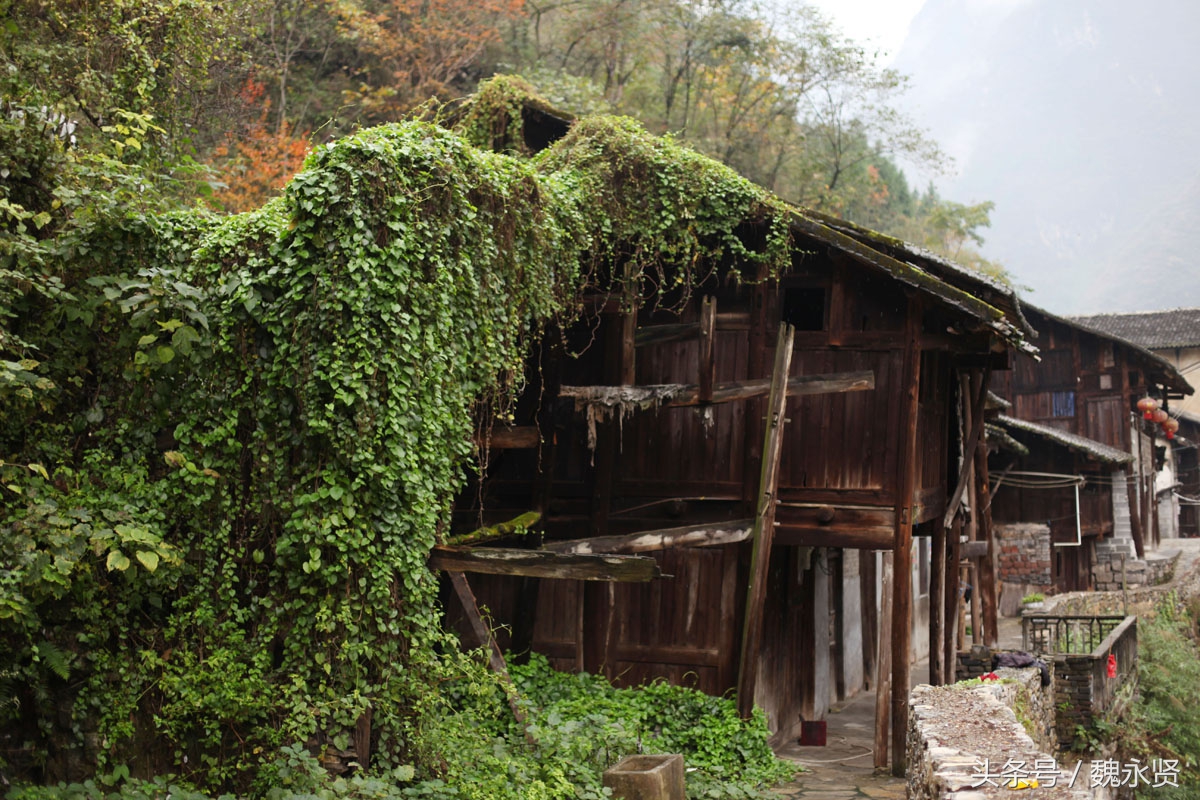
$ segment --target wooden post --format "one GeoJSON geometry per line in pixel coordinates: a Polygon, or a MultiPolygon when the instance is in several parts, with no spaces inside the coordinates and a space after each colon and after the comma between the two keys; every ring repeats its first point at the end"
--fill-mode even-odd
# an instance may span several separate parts
{"type": "Polygon", "coordinates": [[[738,711],[745,719],[752,715],[762,630],[762,615],[765,598],[771,547],[774,536],[774,524],[777,493],[778,470],[782,451],[788,373],[791,365],[794,331],[791,325],[784,323],[779,330],[771,388],[768,398],[766,429],[759,483],[760,487],[752,539],[751,563],[738,676],[738,711]]]}
{"type": "MultiPolygon", "coordinates": [[[[1130,511],[1131,527],[1131,533],[1133,540],[1136,554],[1139,559],[1144,558],[1144,544],[1138,495],[1138,477],[1133,473],[1136,462],[1130,465],[1129,473],[1126,477],[1126,485],[1128,502],[1130,511]]],[[[1140,434],[1138,434],[1139,448],[1140,453],[1140,434]]]]}
{"type": "Polygon", "coordinates": [[[991,498],[987,462],[987,447],[981,447],[975,452],[976,466],[975,473],[977,486],[976,497],[978,520],[980,536],[986,543],[987,551],[980,561],[981,572],[976,590],[981,594],[984,632],[984,643],[994,649],[998,644],[998,583],[996,579],[996,569],[997,547],[991,514],[991,498]]]}
{"type": "Polygon", "coordinates": [[[979,587],[979,575],[978,560],[973,559],[968,568],[972,588],[971,595],[971,619],[972,634],[971,638],[972,644],[982,644],[984,639],[982,624],[982,605],[979,587]]]}
{"type": "Polygon", "coordinates": [[[876,559],[875,550],[859,549],[862,620],[862,637],[864,676],[864,687],[869,690],[877,686],[876,674],[877,662],[878,608],[876,604],[877,592],[876,582],[877,578],[876,559]]]}
{"type": "Polygon", "coordinates": [[[911,669],[913,496],[917,474],[919,399],[921,360],[920,348],[921,306],[918,297],[909,297],[904,358],[905,391],[900,418],[904,426],[901,447],[896,457],[897,473],[895,512],[894,584],[892,658],[892,742],[892,774],[898,777],[905,775],[908,704],[911,669]]]}
{"type": "Polygon", "coordinates": [[[946,545],[946,528],[939,518],[933,522],[930,561],[930,576],[929,599],[930,619],[929,634],[930,638],[929,657],[930,683],[935,686],[953,682],[947,678],[948,671],[944,669],[944,604],[946,545]]]}
{"type": "Polygon", "coordinates": [[[886,769],[888,765],[889,713],[891,706],[891,682],[892,678],[891,659],[892,650],[891,646],[893,583],[893,552],[884,550],[882,557],[879,624],[878,667],[876,674],[876,692],[874,758],[874,768],[879,769],[886,769]]]}
{"type": "Polygon", "coordinates": [[[832,548],[826,551],[830,568],[831,588],[830,614],[834,623],[831,666],[834,677],[834,688],[836,700],[841,702],[847,695],[845,660],[845,643],[844,578],[845,562],[844,557],[834,556],[835,552],[840,554],[845,551],[832,548]]]}
{"type": "Polygon", "coordinates": [[[945,638],[943,644],[943,662],[948,678],[953,680],[956,674],[957,660],[957,649],[956,642],[959,618],[958,611],[960,603],[959,594],[959,566],[960,554],[961,516],[956,516],[947,533],[945,572],[946,583],[943,600],[944,604],[944,626],[945,638]]]}
{"type": "Polygon", "coordinates": [[[700,316],[698,368],[699,401],[702,405],[711,403],[713,396],[713,389],[715,378],[715,345],[716,299],[710,296],[704,298],[701,308],[700,316]]]}

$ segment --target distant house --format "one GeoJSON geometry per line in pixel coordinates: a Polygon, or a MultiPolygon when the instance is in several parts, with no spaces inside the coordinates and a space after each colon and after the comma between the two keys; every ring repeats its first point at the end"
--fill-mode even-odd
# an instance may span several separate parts
{"type": "MultiPolygon", "coordinates": [[[[1123,338],[1157,354],[1172,364],[1179,373],[1193,383],[1200,377],[1200,308],[1178,308],[1158,311],[1097,314],[1070,318],[1079,324],[1123,338]]],[[[1174,487],[1174,491],[1163,499],[1161,504],[1178,507],[1178,531],[1181,536],[1200,536],[1200,458],[1196,446],[1200,439],[1200,395],[1192,395],[1180,401],[1173,409],[1181,425],[1180,434],[1172,449],[1174,460],[1173,478],[1165,487],[1174,487]]]]}
{"type": "MultiPolygon", "coordinates": [[[[1166,360],[1189,382],[1200,377],[1200,308],[1178,308],[1169,310],[1070,316],[1066,318],[1087,328],[1118,337],[1152,352],[1166,360]]],[[[1182,400],[1175,410],[1200,418],[1200,395],[1192,395],[1182,400]]]]}
{"type": "Polygon", "coordinates": [[[1164,488],[1154,483],[1166,449],[1161,429],[1143,420],[1135,407],[1141,396],[1154,396],[1171,409],[1193,390],[1174,365],[1155,353],[1110,333],[1025,305],[1025,313],[1039,333],[1040,361],[1020,357],[1011,372],[995,374],[992,389],[1009,404],[993,422],[1021,448],[1008,447],[997,437],[989,465],[996,482],[991,512],[997,525],[1044,524],[1049,530],[1050,546],[1047,558],[1049,584],[1059,591],[1093,589],[1092,566],[1115,556],[1138,557],[1176,529],[1169,509],[1161,509],[1157,500],[1164,488]]]}

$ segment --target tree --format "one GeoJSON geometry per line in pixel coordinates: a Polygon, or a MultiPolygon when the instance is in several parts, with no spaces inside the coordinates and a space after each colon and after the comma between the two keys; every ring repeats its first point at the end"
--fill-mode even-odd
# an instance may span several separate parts
{"type": "Polygon", "coordinates": [[[365,0],[360,3],[346,0],[338,6],[341,22],[359,42],[359,47],[378,62],[378,74],[373,76],[373,85],[359,90],[360,98],[384,114],[404,112],[434,96],[446,99],[459,96],[480,77],[475,72],[478,60],[489,45],[499,41],[499,26],[521,14],[523,0],[365,0]]]}

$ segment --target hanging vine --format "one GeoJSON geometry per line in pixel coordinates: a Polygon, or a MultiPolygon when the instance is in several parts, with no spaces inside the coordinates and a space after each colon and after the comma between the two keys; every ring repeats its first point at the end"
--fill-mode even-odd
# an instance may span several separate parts
{"type": "Polygon", "coordinates": [[[5,673],[29,686],[1,713],[98,766],[141,759],[146,772],[169,767],[206,786],[259,787],[279,747],[313,741],[344,749],[358,720],[370,710],[375,737],[374,764],[391,769],[415,760],[434,776],[440,759],[428,719],[448,698],[429,689],[462,669],[440,627],[435,578],[425,565],[429,550],[447,531],[450,508],[472,451],[472,410],[481,397],[512,397],[527,351],[547,322],[575,319],[583,291],[685,298],[724,261],[763,261],[780,270],[788,259],[787,208],[725,168],[619,118],[581,120],[564,139],[533,158],[478,150],[456,133],[422,121],[374,128],[315,150],[280,198],[251,213],[219,220],[199,213],[130,224],[102,219],[72,251],[70,294],[28,305],[20,333],[48,355],[45,368],[59,391],[51,404],[14,406],[0,434],[4,506],[0,510],[0,627],[5,673]],[[750,248],[735,231],[746,222],[763,227],[765,245],[750,248]],[[64,729],[56,708],[72,708],[64,729]]]}

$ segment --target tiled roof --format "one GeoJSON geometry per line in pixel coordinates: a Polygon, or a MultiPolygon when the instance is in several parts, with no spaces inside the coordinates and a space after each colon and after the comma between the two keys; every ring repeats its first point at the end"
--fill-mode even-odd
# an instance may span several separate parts
{"type": "Polygon", "coordinates": [[[1139,367],[1147,371],[1149,380],[1154,383],[1160,383],[1168,389],[1192,396],[1194,389],[1188,381],[1173,364],[1161,355],[1141,344],[1124,336],[1098,326],[1092,325],[1084,320],[1093,318],[1060,316],[1026,303],[1025,307],[1048,318],[1100,337],[1108,339],[1121,346],[1132,356],[1139,367]]]}
{"type": "Polygon", "coordinates": [[[995,420],[1011,431],[1016,430],[1034,434],[1084,454],[1099,461],[1114,464],[1124,464],[1133,461],[1132,454],[1097,441],[1052,427],[999,414],[995,420]]]}
{"type": "Polygon", "coordinates": [[[1151,350],[1200,346],[1200,308],[1179,308],[1170,310],[1124,313],[1113,313],[1071,316],[1067,318],[1087,327],[1115,335],[1151,350]]]}

